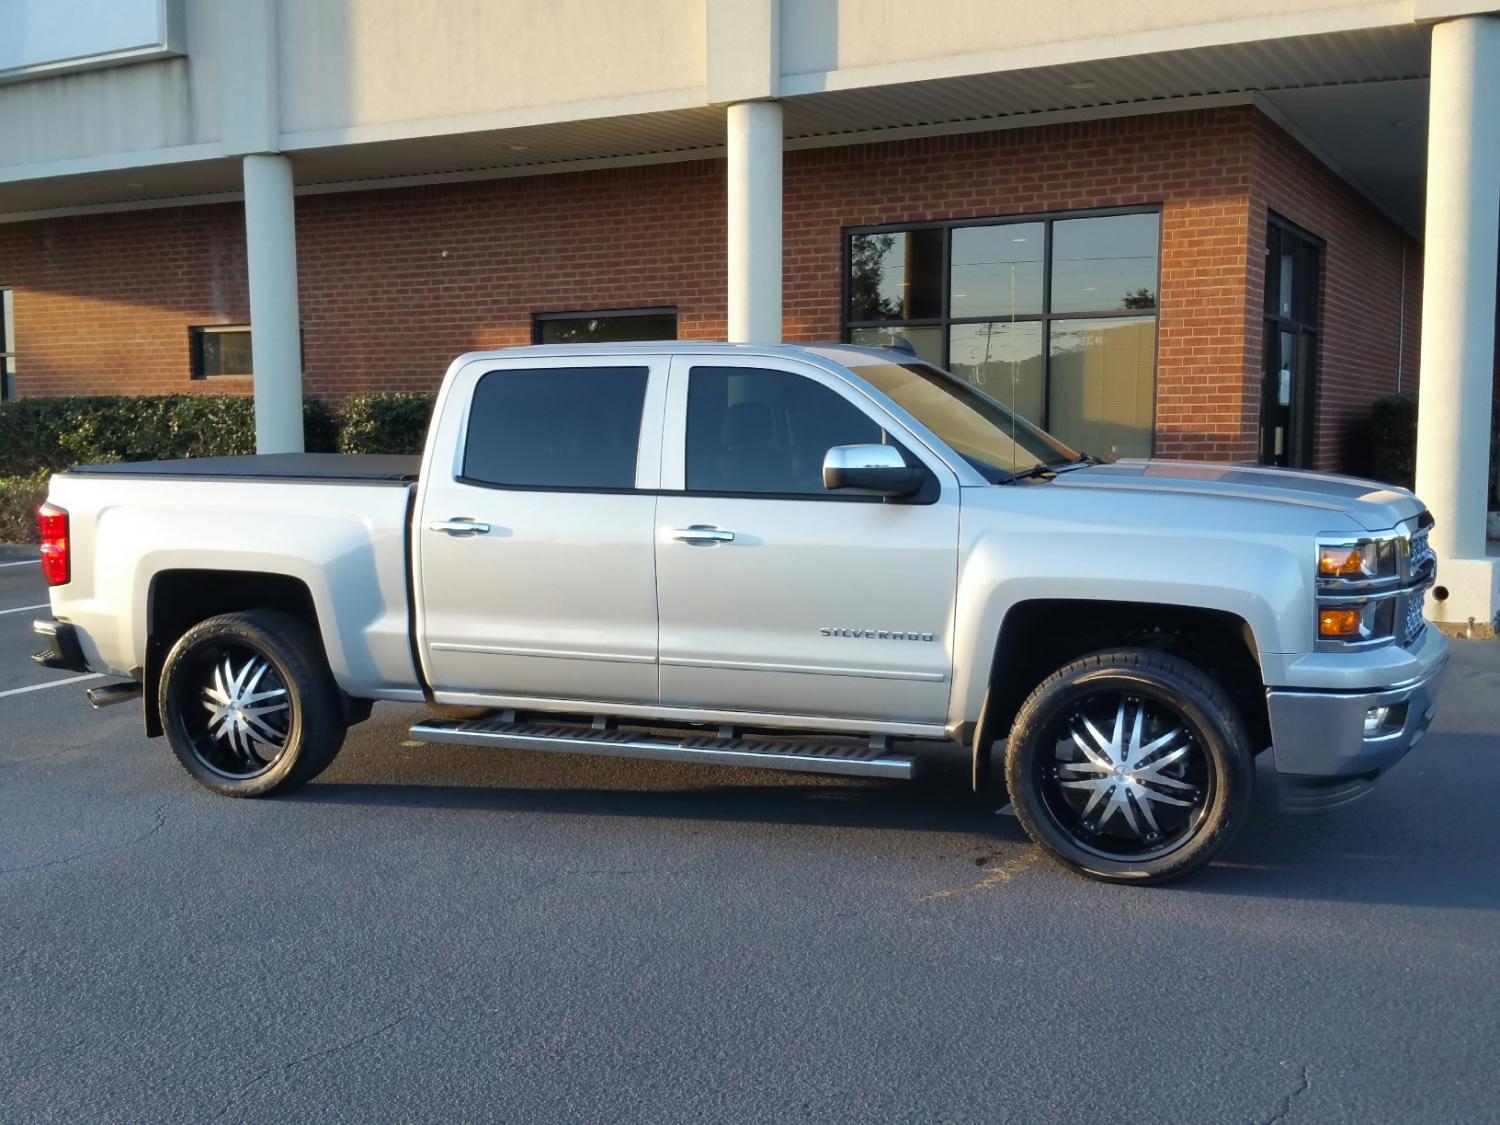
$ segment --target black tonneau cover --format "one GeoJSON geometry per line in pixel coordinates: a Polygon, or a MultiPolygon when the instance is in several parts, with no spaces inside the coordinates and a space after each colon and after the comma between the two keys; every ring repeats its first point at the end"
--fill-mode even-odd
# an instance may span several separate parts
{"type": "Polygon", "coordinates": [[[161,476],[185,478],[295,480],[331,483],[352,482],[405,484],[415,481],[419,476],[420,457],[395,455],[310,453],[286,453],[85,465],[71,469],[75,473],[118,476],[161,476]]]}

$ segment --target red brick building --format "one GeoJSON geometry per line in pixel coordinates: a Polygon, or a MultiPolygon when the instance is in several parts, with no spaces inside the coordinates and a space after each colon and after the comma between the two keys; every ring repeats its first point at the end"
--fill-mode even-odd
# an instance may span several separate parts
{"type": "Polygon", "coordinates": [[[302,397],[434,389],[457,353],[536,341],[659,337],[904,342],[1094,455],[1196,458],[1358,471],[1370,462],[1362,432],[1377,397],[1422,389],[1417,485],[1439,519],[1433,541],[1452,580],[1451,613],[1488,618],[1500,604],[1500,567],[1485,553],[1500,177],[1500,18],[1468,0],[1423,0],[1403,9],[1364,0],[1279,0],[1272,10],[1243,11],[1222,0],[1114,6],[943,5],[942,12],[881,0],[576,0],[515,12],[506,5],[405,6],[399,1],[19,0],[36,33],[0,43],[0,394],[253,392],[262,451],[299,447],[302,397]]]}
{"type": "MultiPolygon", "coordinates": [[[[1420,245],[1253,107],[1234,107],[790,153],[785,164],[783,317],[787,340],[829,340],[846,336],[845,232],[945,221],[1079,217],[1136,209],[1159,218],[1159,291],[1155,298],[1154,438],[1148,452],[1167,457],[1250,460],[1259,457],[1267,235],[1276,217],[1306,232],[1322,253],[1317,285],[1318,348],[1310,463],[1322,467],[1358,466],[1349,444],[1376,396],[1415,387],[1421,292],[1420,245]]],[[[333,399],[357,391],[431,391],[457,352],[532,342],[539,314],[647,308],[673,310],[680,338],[725,337],[724,161],[704,160],[533,177],[305,196],[296,208],[305,393],[333,399]]],[[[21,394],[249,392],[249,376],[195,376],[191,332],[204,326],[249,324],[243,205],[227,203],[50,219],[0,226],[0,260],[13,295],[21,394]]]]}

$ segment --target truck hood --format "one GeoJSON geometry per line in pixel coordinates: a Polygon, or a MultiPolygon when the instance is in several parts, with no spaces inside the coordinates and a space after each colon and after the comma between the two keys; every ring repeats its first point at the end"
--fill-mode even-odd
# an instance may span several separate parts
{"type": "Polygon", "coordinates": [[[1252,502],[1289,505],[1344,515],[1369,532],[1387,530],[1423,511],[1423,506],[1411,491],[1362,479],[1303,471],[1241,465],[1168,461],[1124,460],[1110,464],[1089,466],[1060,472],[1052,482],[1053,487],[1209,496],[1252,502]]]}

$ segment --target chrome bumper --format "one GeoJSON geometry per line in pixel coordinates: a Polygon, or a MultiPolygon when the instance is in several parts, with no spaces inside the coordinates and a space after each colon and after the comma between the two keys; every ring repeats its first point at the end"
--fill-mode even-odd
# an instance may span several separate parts
{"type": "Polygon", "coordinates": [[[1271,689],[1267,694],[1275,768],[1280,776],[1283,811],[1314,812],[1339,807],[1365,794],[1383,772],[1405,756],[1425,734],[1436,714],[1436,703],[1449,660],[1446,644],[1439,656],[1419,678],[1390,688],[1358,693],[1271,689]],[[1364,722],[1371,708],[1390,708],[1387,726],[1367,736],[1364,722]]]}

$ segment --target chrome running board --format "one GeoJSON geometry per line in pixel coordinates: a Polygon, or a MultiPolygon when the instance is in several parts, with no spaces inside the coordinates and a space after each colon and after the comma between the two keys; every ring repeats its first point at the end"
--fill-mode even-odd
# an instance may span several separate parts
{"type": "Polygon", "coordinates": [[[883,745],[855,742],[833,743],[770,738],[689,736],[663,737],[645,732],[575,724],[531,723],[482,718],[462,720],[433,719],[410,727],[410,738],[421,742],[588,754],[617,757],[714,764],[826,774],[864,776],[908,780],[916,775],[917,758],[890,753],[883,745]]]}

